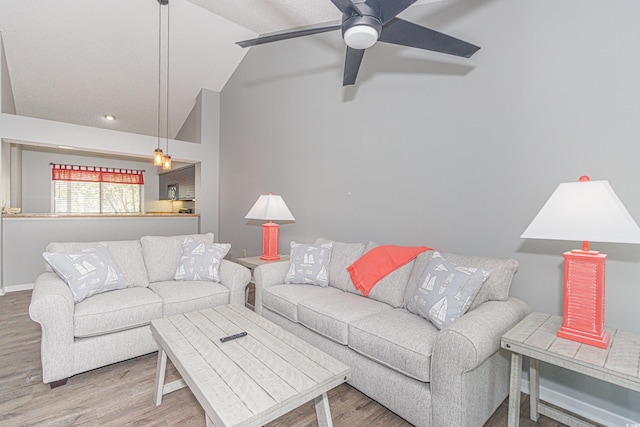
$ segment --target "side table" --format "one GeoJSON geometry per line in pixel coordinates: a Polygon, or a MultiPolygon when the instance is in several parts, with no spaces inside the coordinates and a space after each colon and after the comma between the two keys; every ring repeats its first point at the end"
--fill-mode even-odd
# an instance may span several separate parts
{"type": "Polygon", "coordinates": [[[593,426],[580,419],[539,402],[539,379],[538,362],[541,361],[602,380],[632,390],[640,392],[640,335],[625,331],[607,328],[611,338],[608,348],[604,349],[557,337],[556,333],[562,324],[562,317],[538,312],[530,314],[502,337],[501,348],[511,351],[511,368],[509,402],[508,426],[518,426],[520,417],[520,396],[522,361],[523,356],[528,356],[530,360],[529,374],[530,404],[530,416],[533,421],[537,421],[540,414],[570,426],[593,426]]]}
{"type": "Polygon", "coordinates": [[[248,308],[253,309],[253,305],[249,303],[249,295],[250,287],[255,286],[255,284],[253,276],[253,272],[255,268],[261,265],[277,262],[288,261],[290,259],[288,255],[279,255],[281,260],[273,261],[267,261],[260,259],[260,256],[238,258],[236,261],[239,264],[250,269],[252,276],[250,281],[246,288],[245,293],[245,304],[248,308]]]}

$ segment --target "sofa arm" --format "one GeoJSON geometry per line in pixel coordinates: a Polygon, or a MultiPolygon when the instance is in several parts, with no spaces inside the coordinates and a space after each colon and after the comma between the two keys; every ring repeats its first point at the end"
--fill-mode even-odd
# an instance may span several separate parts
{"type": "Polygon", "coordinates": [[[74,305],[73,296],[69,287],[54,273],[43,273],[36,279],[29,308],[29,314],[32,320],[41,325],[41,354],[43,382],[48,383],[65,379],[73,375],[74,355],[74,340],[73,325],[74,305]]]}
{"type": "Polygon", "coordinates": [[[249,269],[234,262],[223,259],[220,264],[220,272],[221,283],[230,290],[230,304],[238,304],[244,306],[245,302],[245,293],[246,287],[250,281],[251,277],[251,273],[249,269]]]}
{"type": "Polygon", "coordinates": [[[263,290],[267,287],[284,283],[284,279],[290,265],[289,261],[283,261],[260,265],[254,269],[255,293],[255,304],[254,311],[262,316],[262,302],[263,290]]]}
{"type": "Polygon", "coordinates": [[[447,425],[465,425],[465,418],[470,416],[468,406],[479,396],[472,396],[473,390],[478,389],[470,376],[465,379],[465,374],[477,368],[500,349],[501,337],[527,315],[531,310],[527,304],[517,298],[510,298],[506,301],[489,301],[469,312],[438,333],[432,355],[431,381],[433,405],[433,420],[446,420],[447,425]]]}

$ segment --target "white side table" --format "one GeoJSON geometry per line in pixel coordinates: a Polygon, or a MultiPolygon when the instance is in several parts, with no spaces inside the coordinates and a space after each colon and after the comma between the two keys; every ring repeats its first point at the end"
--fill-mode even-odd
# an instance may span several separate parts
{"type": "Polygon", "coordinates": [[[511,351],[511,372],[509,402],[508,426],[518,426],[520,417],[520,399],[522,356],[530,357],[530,418],[537,422],[539,413],[569,426],[593,426],[575,417],[539,402],[539,381],[538,360],[615,384],[628,389],[640,392],[640,335],[625,331],[607,328],[611,338],[608,348],[604,349],[557,337],[556,333],[562,324],[562,317],[538,312],[530,314],[502,337],[501,347],[511,351]]]}
{"type": "Polygon", "coordinates": [[[252,274],[251,280],[247,286],[245,292],[245,304],[248,308],[253,309],[253,305],[249,304],[248,299],[250,286],[255,286],[255,280],[254,282],[253,272],[255,268],[261,265],[277,262],[288,261],[290,259],[288,255],[280,255],[280,260],[274,261],[267,261],[260,259],[260,256],[249,257],[239,258],[235,261],[239,264],[250,269],[252,274]]]}

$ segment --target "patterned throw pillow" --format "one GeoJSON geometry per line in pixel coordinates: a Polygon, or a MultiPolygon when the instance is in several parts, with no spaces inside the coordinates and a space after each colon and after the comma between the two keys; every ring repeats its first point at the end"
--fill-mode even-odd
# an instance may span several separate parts
{"type": "Polygon", "coordinates": [[[430,261],[424,270],[418,286],[407,308],[411,312],[431,321],[437,327],[441,329],[446,327],[467,312],[473,300],[490,274],[490,270],[486,270],[473,267],[463,267],[443,259],[439,252],[434,252],[430,261]]]}
{"type": "Polygon", "coordinates": [[[220,282],[219,269],[220,263],[229,251],[231,246],[230,244],[207,243],[208,242],[195,241],[190,238],[185,238],[183,244],[183,251],[180,263],[175,274],[175,280],[182,281],[207,281],[220,282]]]}
{"type": "Polygon", "coordinates": [[[328,268],[333,246],[333,242],[328,242],[320,244],[299,244],[295,242],[291,242],[290,267],[285,277],[285,283],[289,284],[293,283],[318,285],[322,287],[327,287],[329,280],[328,268]]]}
{"type": "Polygon", "coordinates": [[[44,252],[43,256],[47,262],[58,275],[71,289],[76,304],[93,295],[111,290],[126,288],[127,282],[123,274],[106,246],[99,245],[95,247],[73,252],[44,252]]]}

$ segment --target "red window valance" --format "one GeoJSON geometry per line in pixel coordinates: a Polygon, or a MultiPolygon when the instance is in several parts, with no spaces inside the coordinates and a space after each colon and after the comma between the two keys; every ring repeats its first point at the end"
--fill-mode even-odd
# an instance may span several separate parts
{"type": "Polygon", "coordinates": [[[72,165],[52,164],[52,180],[67,181],[102,182],[108,183],[131,184],[144,184],[144,171],[140,170],[135,170],[101,167],[72,165]]]}

